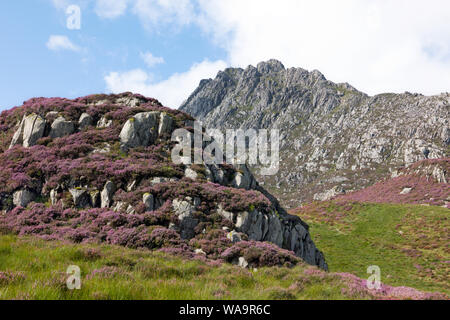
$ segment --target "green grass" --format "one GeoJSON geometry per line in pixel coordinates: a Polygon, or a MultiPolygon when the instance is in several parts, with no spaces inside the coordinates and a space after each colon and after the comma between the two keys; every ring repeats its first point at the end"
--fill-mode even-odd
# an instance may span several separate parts
{"type": "Polygon", "coordinates": [[[326,274],[319,277],[305,275],[304,271],[314,268],[301,264],[293,268],[278,267],[253,270],[242,269],[236,266],[225,264],[214,266],[195,260],[186,260],[176,257],[146,250],[134,250],[121,247],[102,245],[84,245],[45,241],[33,238],[4,235],[0,237],[0,272],[22,272],[25,277],[16,281],[2,282],[0,276],[0,299],[161,299],[350,299],[341,290],[344,286],[343,282],[332,274],[326,274]],[[70,265],[80,266],[82,273],[81,290],[68,290],[65,283],[68,276],[65,272],[70,265]],[[95,270],[106,266],[114,269],[113,273],[87,277],[95,270]]]}
{"type": "Polygon", "coordinates": [[[341,203],[331,202],[311,204],[297,213],[309,223],[312,237],[317,245],[324,253],[331,272],[348,272],[363,278],[367,277],[367,267],[371,265],[378,265],[381,269],[381,281],[389,285],[413,287],[425,291],[437,291],[450,294],[450,284],[448,280],[450,275],[449,232],[449,210],[445,208],[418,205],[375,204],[341,203]]]}

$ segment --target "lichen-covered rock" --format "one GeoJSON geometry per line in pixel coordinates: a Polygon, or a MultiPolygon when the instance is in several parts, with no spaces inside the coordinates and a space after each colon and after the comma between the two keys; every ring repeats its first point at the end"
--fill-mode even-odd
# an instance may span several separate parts
{"type": "Polygon", "coordinates": [[[75,132],[75,127],[74,123],[70,121],[66,121],[63,117],[58,117],[52,124],[49,136],[52,138],[58,138],[66,136],[71,134],[75,132]]]}
{"type": "Polygon", "coordinates": [[[155,210],[155,199],[153,195],[149,193],[145,193],[143,196],[143,202],[145,206],[147,211],[151,211],[155,210]]]}
{"type": "MultiPolygon", "coordinates": [[[[383,178],[391,169],[423,160],[449,157],[450,130],[449,121],[450,94],[446,93],[433,96],[407,93],[401,94],[383,94],[369,96],[344,83],[334,83],[328,80],[318,71],[310,71],[300,68],[285,68],[279,61],[271,60],[246,68],[230,68],[217,74],[216,78],[201,81],[200,85],[179,108],[202,122],[205,128],[230,129],[278,129],[280,133],[280,168],[275,176],[267,176],[257,173],[265,166],[258,164],[252,168],[259,183],[264,185],[288,207],[295,207],[312,200],[315,194],[320,194],[336,186],[332,178],[339,176],[348,179],[338,184],[344,190],[360,190],[383,178]]],[[[238,175],[234,185],[245,185],[245,179],[238,175]]]]}

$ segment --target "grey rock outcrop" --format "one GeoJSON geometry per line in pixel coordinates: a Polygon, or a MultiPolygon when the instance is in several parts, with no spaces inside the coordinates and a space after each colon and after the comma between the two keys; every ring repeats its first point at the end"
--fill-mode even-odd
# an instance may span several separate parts
{"type": "Polygon", "coordinates": [[[155,210],[155,199],[153,195],[149,193],[145,193],[143,196],[143,202],[145,206],[147,211],[151,211],[155,210]]]}
{"type": "Polygon", "coordinates": [[[13,197],[13,203],[16,207],[17,206],[25,207],[36,198],[36,194],[33,192],[26,189],[25,189],[14,192],[13,197]]]}
{"type": "Polygon", "coordinates": [[[450,136],[450,93],[432,96],[408,93],[400,94],[382,94],[371,97],[357,90],[347,83],[334,83],[328,80],[318,71],[308,71],[301,68],[285,68],[279,61],[272,60],[244,68],[229,68],[218,73],[215,79],[202,80],[197,88],[180,108],[202,122],[205,128],[234,129],[280,129],[280,169],[275,176],[266,176],[258,174],[259,165],[251,168],[256,174],[256,179],[288,207],[295,207],[306,201],[311,201],[314,196],[338,186],[346,190],[359,190],[374,183],[389,173],[390,169],[425,159],[449,157],[450,136]],[[337,176],[347,179],[338,183],[331,180],[337,176]]]}
{"type": "Polygon", "coordinates": [[[127,121],[123,127],[120,134],[121,146],[125,149],[141,146],[147,146],[151,144],[155,141],[158,136],[159,112],[146,112],[142,113],[138,113],[127,121]]]}
{"type": "Polygon", "coordinates": [[[74,206],[78,208],[87,208],[91,206],[91,201],[89,193],[87,190],[79,188],[72,188],[68,190],[72,196],[73,200],[74,206]]]}
{"type": "Polygon", "coordinates": [[[266,241],[271,242],[282,248],[292,251],[308,263],[314,265],[316,265],[327,271],[328,267],[323,255],[316,247],[310,236],[308,229],[305,225],[298,217],[286,215],[266,214],[254,210],[250,212],[242,212],[237,215],[235,227],[239,231],[248,235],[249,240],[260,241],[266,241]]]}
{"type": "Polygon", "coordinates": [[[107,128],[112,126],[113,124],[113,122],[110,118],[109,120],[104,116],[98,121],[97,126],[97,128],[107,128]]]}
{"type": "Polygon", "coordinates": [[[43,137],[45,132],[46,122],[43,118],[35,114],[30,114],[32,115],[25,116],[19,124],[19,126],[14,135],[11,143],[10,148],[21,143],[23,147],[30,147],[36,144],[37,140],[43,137]]]}
{"type": "Polygon", "coordinates": [[[170,135],[172,133],[173,125],[173,121],[172,117],[168,115],[169,114],[163,112],[160,116],[160,120],[159,124],[158,133],[160,136],[166,135],[170,135]]]}
{"type": "Polygon", "coordinates": [[[58,117],[52,124],[49,136],[52,138],[58,138],[66,136],[71,134],[75,132],[75,127],[74,123],[70,121],[66,121],[63,117],[58,117]]]}
{"type": "Polygon", "coordinates": [[[107,181],[102,191],[101,192],[101,208],[109,208],[111,205],[113,200],[113,196],[116,190],[116,188],[115,184],[111,181],[107,181]]]}
{"type": "Polygon", "coordinates": [[[79,129],[82,130],[85,128],[90,126],[93,125],[94,121],[92,117],[87,113],[83,113],[80,117],[78,123],[79,129]]]}

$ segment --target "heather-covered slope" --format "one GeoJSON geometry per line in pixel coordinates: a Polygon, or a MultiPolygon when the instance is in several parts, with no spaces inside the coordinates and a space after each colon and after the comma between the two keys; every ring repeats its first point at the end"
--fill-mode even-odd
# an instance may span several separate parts
{"type": "Polygon", "coordinates": [[[328,80],[317,70],[310,72],[300,68],[285,68],[279,61],[271,60],[245,69],[229,68],[219,73],[215,79],[204,80],[179,109],[203,121],[207,128],[279,128],[281,133],[280,172],[274,176],[257,176],[259,181],[286,206],[294,207],[314,199],[324,200],[334,195],[364,188],[375,183],[389,175],[389,170],[422,160],[449,157],[450,131],[450,94],[446,93],[434,96],[407,93],[401,94],[386,93],[371,97],[344,83],[334,83],[328,80]]]}
{"type": "Polygon", "coordinates": [[[272,196],[261,188],[245,166],[235,167],[228,165],[176,165],[171,160],[171,151],[176,142],[171,141],[172,132],[178,128],[190,129],[191,117],[185,113],[165,108],[155,100],[128,93],[117,95],[94,95],[73,100],[57,98],[38,98],[27,101],[23,106],[4,112],[0,115],[0,232],[33,235],[50,240],[68,240],[78,243],[105,243],[130,247],[161,250],[192,258],[196,257],[208,261],[229,262],[252,266],[275,265],[294,265],[302,260],[327,270],[325,259],[310,237],[307,226],[300,218],[288,215],[272,196]]]}
{"type": "Polygon", "coordinates": [[[337,196],[338,199],[343,199],[364,202],[391,203],[424,204],[444,206],[450,209],[450,186],[449,182],[450,164],[450,158],[425,160],[410,165],[410,166],[396,170],[392,173],[391,177],[379,182],[374,185],[367,188],[344,195],[337,196]]]}

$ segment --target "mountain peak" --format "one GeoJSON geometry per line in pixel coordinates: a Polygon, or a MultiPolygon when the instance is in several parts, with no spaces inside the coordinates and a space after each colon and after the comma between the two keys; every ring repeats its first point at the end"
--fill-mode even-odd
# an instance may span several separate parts
{"type": "Polygon", "coordinates": [[[275,59],[270,59],[270,60],[263,62],[258,63],[257,66],[257,70],[261,73],[266,73],[277,72],[285,70],[285,68],[283,64],[279,61],[275,59]]]}

